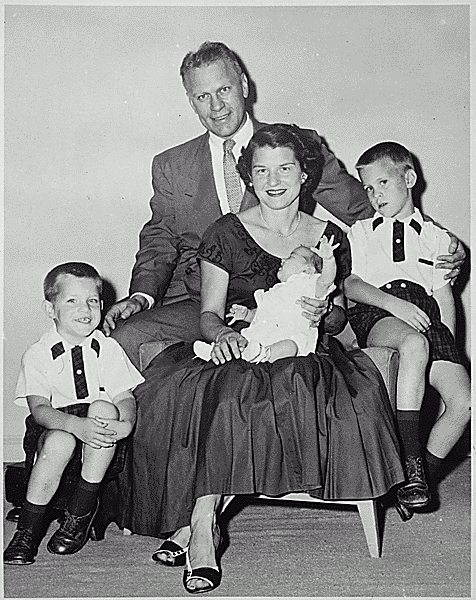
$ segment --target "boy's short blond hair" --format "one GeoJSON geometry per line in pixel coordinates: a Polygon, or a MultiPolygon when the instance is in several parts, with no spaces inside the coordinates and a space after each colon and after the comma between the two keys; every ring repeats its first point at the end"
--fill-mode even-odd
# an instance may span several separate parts
{"type": "Polygon", "coordinates": [[[54,267],[46,276],[43,283],[44,298],[50,302],[54,302],[61,290],[61,284],[60,280],[62,276],[69,275],[81,278],[88,278],[93,279],[96,283],[99,295],[101,296],[102,290],[102,280],[96,269],[87,263],[75,262],[68,262],[54,267]]]}
{"type": "Polygon", "coordinates": [[[391,160],[397,167],[402,168],[404,173],[405,172],[410,169],[415,169],[413,158],[407,148],[400,144],[395,142],[388,141],[379,143],[364,152],[358,160],[355,166],[357,170],[368,166],[380,160],[391,160]]]}

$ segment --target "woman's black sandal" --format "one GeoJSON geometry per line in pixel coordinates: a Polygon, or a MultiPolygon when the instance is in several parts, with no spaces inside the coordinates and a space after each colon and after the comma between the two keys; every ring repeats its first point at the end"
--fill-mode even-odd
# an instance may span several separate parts
{"type": "MultiPolygon", "coordinates": [[[[200,567],[192,570],[187,549],[186,552],[186,561],[187,567],[183,575],[183,584],[187,592],[193,594],[209,592],[216,588],[221,584],[222,572],[220,567],[200,567]],[[187,584],[192,579],[200,579],[209,584],[207,587],[201,588],[190,589],[187,584]]],[[[218,556],[222,542],[222,540],[220,529],[216,524],[214,534],[214,543],[216,554],[218,556]]]]}
{"type": "Polygon", "coordinates": [[[220,567],[201,567],[196,569],[192,569],[188,558],[188,552],[187,554],[187,570],[184,571],[183,578],[183,584],[186,591],[191,594],[205,593],[211,591],[219,586],[221,582],[222,573],[220,567]],[[193,579],[200,579],[209,585],[206,587],[190,589],[187,584],[193,579]]]}
{"type": "Polygon", "coordinates": [[[152,560],[166,567],[172,567],[185,566],[186,562],[186,557],[187,547],[183,548],[171,540],[166,540],[152,555],[152,560]],[[165,553],[169,560],[164,560],[158,556],[165,553]]]}

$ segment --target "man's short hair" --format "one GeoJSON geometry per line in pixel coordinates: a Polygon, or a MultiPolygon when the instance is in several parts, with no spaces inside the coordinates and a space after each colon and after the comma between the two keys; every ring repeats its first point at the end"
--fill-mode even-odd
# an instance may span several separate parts
{"type": "Polygon", "coordinates": [[[269,147],[273,149],[280,147],[286,147],[292,150],[303,172],[307,173],[307,178],[301,187],[302,192],[312,193],[319,182],[321,177],[324,163],[324,157],[321,150],[320,142],[296,125],[276,123],[266,125],[255,132],[246,148],[244,148],[238,162],[237,168],[246,186],[251,182],[252,162],[254,153],[258,148],[269,147]]]}
{"type": "Polygon", "coordinates": [[[185,86],[185,75],[193,69],[208,65],[219,60],[225,60],[231,63],[239,76],[244,71],[236,54],[231,50],[222,42],[214,42],[206,41],[200,46],[196,52],[188,52],[182,62],[180,69],[180,75],[185,86]]]}
{"type": "Polygon", "coordinates": [[[96,283],[99,296],[102,292],[102,280],[96,269],[87,263],[75,262],[68,262],[54,267],[46,276],[43,284],[44,298],[51,302],[55,301],[61,290],[61,286],[60,277],[67,275],[72,275],[76,277],[93,279],[96,283]]]}
{"type": "Polygon", "coordinates": [[[398,167],[402,168],[405,172],[409,169],[415,169],[412,154],[402,145],[398,143],[390,141],[382,142],[375,145],[363,153],[358,160],[355,167],[357,169],[368,166],[380,160],[390,160],[398,167]]]}

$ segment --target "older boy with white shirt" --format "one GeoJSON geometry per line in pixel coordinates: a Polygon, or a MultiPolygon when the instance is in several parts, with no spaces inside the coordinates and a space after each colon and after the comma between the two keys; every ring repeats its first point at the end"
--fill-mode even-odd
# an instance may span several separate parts
{"type": "Polygon", "coordinates": [[[343,285],[347,297],[358,304],[348,309],[349,321],[356,334],[360,346],[385,346],[398,349],[400,357],[397,385],[397,420],[406,472],[406,482],[396,491],[401,518],[410,518],[413,509],[424,507],[431,498],[425,475],[426,469],[430,483],[436,479],[445,458],[462,434],[470,418],[470,381],[455,344],[455,309],[451,286],[441,270],[435,268],[436,258],[448,245],[450,238],[445,230],[423,217],[413,202],[412,193],[417,177],[410,151],[395,142],[383,142],[367,150],[357,162],[356,168],[376,214],[372,218],[356,222],[351,228],[348,235],[352,253],[352,272],[343,285]],[[423,461],[419,440],[419,416],[425,390],[428,363],[430,383],[440,394],[445,406],[444,412],[437,420],[430,433],[423,461]]]}

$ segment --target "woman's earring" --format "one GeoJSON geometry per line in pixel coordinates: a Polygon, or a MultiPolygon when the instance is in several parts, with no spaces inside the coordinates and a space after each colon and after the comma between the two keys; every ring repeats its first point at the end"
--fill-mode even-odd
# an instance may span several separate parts
{"type": "Polygon", "coordinates": [[[248,184],[248,186],[252,187],[253,185],[254,184],[250,181],[248,184]]]}

